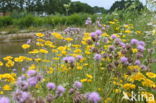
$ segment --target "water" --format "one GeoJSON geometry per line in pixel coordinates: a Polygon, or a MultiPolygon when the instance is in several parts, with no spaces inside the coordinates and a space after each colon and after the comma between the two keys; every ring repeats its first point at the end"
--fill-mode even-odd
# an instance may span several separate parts
{"type": "Polygon", "coordinates": [[[27,41],[25,40],[19,40],[21,41],[16,41],[4,42],[0,42],[0,58],[7,56],[16,56],[24,54],[24,51],[21,46],[23,44],[27,41]]]}

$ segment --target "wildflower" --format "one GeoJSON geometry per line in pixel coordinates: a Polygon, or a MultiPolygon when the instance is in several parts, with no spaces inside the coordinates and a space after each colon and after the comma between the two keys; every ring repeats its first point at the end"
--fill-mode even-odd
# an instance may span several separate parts
{"type": "Polygon", "coordinates": [[[3,62],[0,61],[0,66],[3,66],[3,62]]]}
{"type": "Polygon", "coordinates": [[[27,49],[31,47],[30,46],[29,44],[23,44],[22,47],[23,49],[27,49]]]}
{"type": "Polygon", "coordinates": [[[49,90],[54,90],[56,86],[55,85],[54,83],[49,83],[48,82],[47,87],[49,90]]]}
{"type": "Polygon", "coordinates": [[[131,44],[133,45],[137,45],[139,41],[136,39],[131,39],[131,44]]]}
{"type": "Polygon", "coordinates": [[[48,94],[46,98],[46,101],[49,103],[50,103],[54,100],[54,96],[52,94],[48,94]]]}
{"type": "Polygon", "coordinates": [[[116,39],[117,37],[117,36],[113,34],[114,35],[111,35],[112,40],[113,39],[116,39]]]}
{"type": "Polygon", "coordinates": [[[53,36],[58,39],[63,39],[63,36],[61,34],[57,33],[52,33],[53,36]]]}
{"type": "Polygon", "coordinates": [[[147,72],[146,75],[150,78],[156,78],[156,74],[151,72],[147,72]]]}
{"type": "Polygon", "coordinates": [[[15,100],[19,103],[23,103],[31,97],[31,95],[29,93],[18,90],[17,91],[13,93],[13,96],[14,100],[15,100]]]}
{"type": "Polygon", "coordinates": [[[30,86],[35,86],[38,82],[37,78],[36,77],[32,77],[28,79],[28,82],[30,86]]]}
{"type": "Polygon", "coordinates": [[[1,97],[0,99],[0,103],[10,103],[10,102],[9,98],[5,97],[1,97]]]}
{"type": "Polygon", "coordinates": [[[95,60],[98,61],[102,59],[102,56],[99,54],[95,54],[94,57],[95,60]]]}
{"type": "Polygon", "coordinates": [[[17,82],[17,86],[23,91],[27,91],[28,89],[28,82],[19,80],[17,82]]]}
{"type": "Polygon", "coordinates": [[[4,85],[3,88],[3,90],[7,91],[12,90],[10,86],[8,85],[4,85]]]}
{"type": "Polygon", "coordinates": [[[63,86],[59,85],[56,90],[56,94],[58,98],[59,97],[62,96],[65,91],[65,88],[63,86]]]}
{"type": "Polygon", "coordinates": [[[154,87],[156,87],[155,82],[151,81],[153,80],[148,79],[144,79],[142,82],[142,85],[146,87],[156,88],[154,87]]]}
{"type": "Polygon", "coordinates": [[[78,89],[82,88],[82,83],[77,81],[75,83],[74,81],[73,87],[78,89]]]}
{"type": "Polygon", "coordinates": [[[28,70],[27,75],[31,77],[32,76],[36,75],[38,73],[34,70],[28,70]]]}
{"type": "Polygon", "coordinates": [[[136,65],[140,65],[141,64],[140,60],[136,60],[134,64],[136,65]]]}
{"type": "Polygon", "coordinates": [[[9,68],[9,67],[13,67],[15,63],[11,60],[10,60],[4,65],[9,68]]]}
{"type": "Polygon", "coordinates": [[[124,57],[121,57],[120,60],[122,63],[127,63],[128,62],[128,58],[124,57]]]}
{"type": "Polygon", "coordinates": [[[82,60],[83,56],[79,55],[75,57],[79,60],[82,60]]]}
{"type": "Polygon", "coordinates": [[[140,45],[144,47],[145,46],[145,42],[141,41],[140,42],[139,40],[138,45],[140,45]]]}
{"type": "Polygon", "coordinates": [[[94,32],[93,32],[89,35],[93,38],[96,38],[97,34],[94,32]]]}
{"type": "Polygon", "coordinates": [[[39,37],[43,37],[46,36],[42,33],[37,33],[36,36],[39,37]]]}
{"type": "Polygon", "coordinates": [[[141,45],[138,45],[137,48],[140,52],[142,52],[146,49],[141,45]]]}
{"type": "Polygon", "coordinates": [[[101,99],[100,95],[96,92],[91,92],[93,93],[89,93],[87,96],[87,100],[90,102],[94,103],[98,103],[101,99]]]}
{"type": "Polygon", "coordinates": [[[48,51],[44,49],[40,49],[39,52],[42,53],[47,54],[48,52],[48,51]]]}
{"type": "Polygon", "coordinates": [[[65,40],[69,42],[74,40],[71,38],[65,38],[65,40]]]}
{"type": "Polygon", "coordinates": [[[96,30],[95,34],[96,33],[99,37],[102,33],[102,31],[101,30],[96,30]]]}
{"type": "Polygon", "coordinates": [[[70,56],[66,57],[64,57],[63,60],[67,63],[72,63],[70,64],[74,63],[75,59],[74,57],[70,56]]]}
{"type": "Polygon", "coordinates": [[[135,89],[137,87],[133,84],[127,83],[123,85],[123,88],[128,90],[131,89],[135,89]]]}

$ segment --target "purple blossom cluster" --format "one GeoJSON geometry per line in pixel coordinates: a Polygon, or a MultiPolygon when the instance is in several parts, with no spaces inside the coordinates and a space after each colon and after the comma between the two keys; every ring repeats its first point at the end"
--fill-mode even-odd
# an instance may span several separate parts
{"type": "Polygon", "coordinates": [[[88,17],[85,23],[85,25],[91,25],[92,23],[92,21],[90,17],[88,17]]]}
{"type": "Polygon", "coordinates": [[[69,27],[65,29],[64,32],[66,34],[76,34],[80,33],[81,29],[80,31],[80,28],[73,28],[69,27]]]}

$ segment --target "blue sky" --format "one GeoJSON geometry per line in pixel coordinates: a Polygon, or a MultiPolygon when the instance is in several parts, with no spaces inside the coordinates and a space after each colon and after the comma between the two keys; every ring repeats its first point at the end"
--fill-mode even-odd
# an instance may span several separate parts
{"type": "MultiPolygon", "coordinates": [[[[119,0],[71,0],[74,1],[80,1],[88,4],[92,6],[96,6],[103,7],[107,9],[109,9],[115,1],[121,1],[119,0]]],[[[145,1],[147,0],[140,0],[144,5],[145,3],[145,1]]]]}

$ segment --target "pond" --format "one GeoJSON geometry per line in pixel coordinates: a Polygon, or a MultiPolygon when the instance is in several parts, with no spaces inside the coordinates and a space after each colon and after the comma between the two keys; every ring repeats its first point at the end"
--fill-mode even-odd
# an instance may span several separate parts
{"type": "Polygon", "coordinates": [[[27,41],[28,40],[19,40],[21,41],[16,41],[4,42],[0,42],[0,58],[7,56],[17,56],[25,53],[24,52],[24,51],[21,47],[21,45],[27,41]]]}

